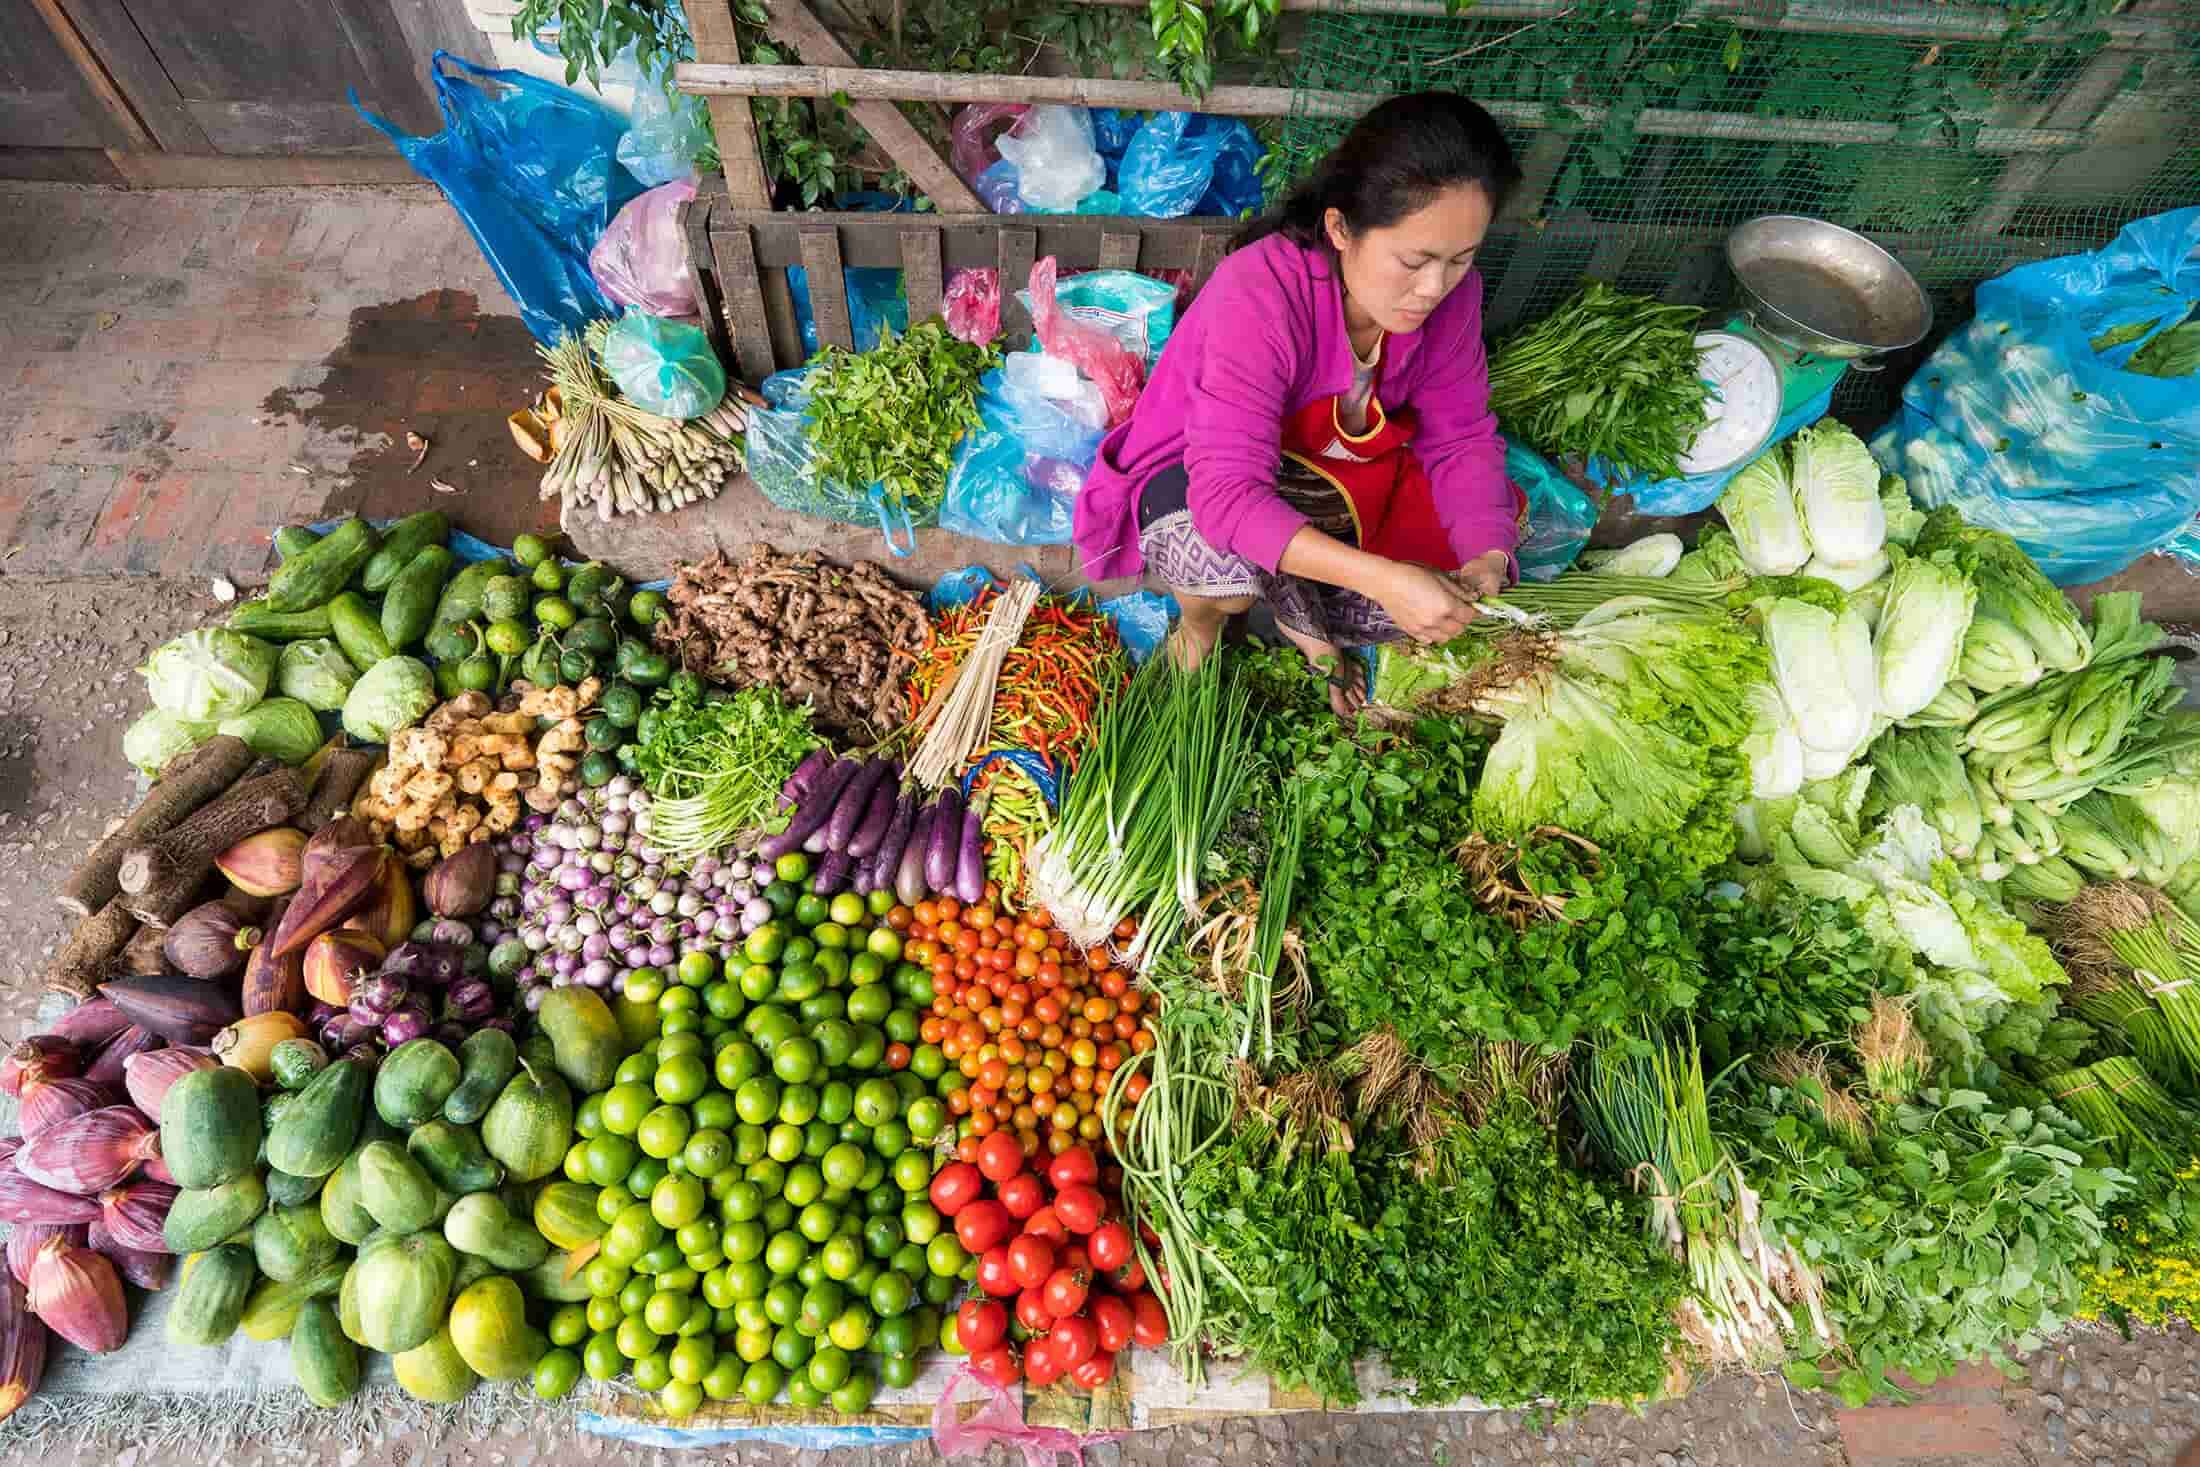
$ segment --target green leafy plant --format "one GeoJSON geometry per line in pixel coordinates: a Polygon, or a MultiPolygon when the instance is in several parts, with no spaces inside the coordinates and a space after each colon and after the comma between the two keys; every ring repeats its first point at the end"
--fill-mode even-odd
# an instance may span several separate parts
{"type": "Polygon", "coordinates": [[[980,377],[1000,360],[997,348],[958,341],[937,321],[929,321],[862,353],[827,346],[813,358],[807,405],[817,474],[854,487],[877,483],[920,524],[931,522],[940,507],[956,443],[979,422],[976,404],[980,377]]]}

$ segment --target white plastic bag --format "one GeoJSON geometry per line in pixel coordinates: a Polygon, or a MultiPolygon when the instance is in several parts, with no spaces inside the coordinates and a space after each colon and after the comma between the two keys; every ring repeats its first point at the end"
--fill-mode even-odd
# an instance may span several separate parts
{"type": "Polygon", "coordinates": [[[1099,153],[1090,114],[1082,108],[1049,105],[1034,107],[1015,128],[997,139],[998,152],[1018,169],[1018,195],[1031,210],[1069,212],[1105,183],[1105,165],[1099,153]]]}

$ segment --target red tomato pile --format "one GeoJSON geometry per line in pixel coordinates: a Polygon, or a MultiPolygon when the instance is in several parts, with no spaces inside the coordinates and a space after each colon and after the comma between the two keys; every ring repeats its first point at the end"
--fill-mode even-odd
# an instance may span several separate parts
{"type": "Polygon", "coordinates": [[[1101,1188],[1101,1170],[1090,1148],[1076,1143],[1049,1160],[1043,1172],[1032,1169],[1015,1134],[997,1130],[979,1142],[975,1163],[957,1160],[940,1169],[931,1183],[930,1199],[977,1262],[977,1290],[942,1328],[943,1345],[968,1355],[980,1378],[1003,1388],[1021,1379],[1042,1387],[1065,1378],[1077,1387],[1095,1391],[1113,1377],[1118,1353],[1133,1344],[1155,1348],[1167,1341],[1163,1308],[1148,1287],[1128,1229],[1101,1188]]]}

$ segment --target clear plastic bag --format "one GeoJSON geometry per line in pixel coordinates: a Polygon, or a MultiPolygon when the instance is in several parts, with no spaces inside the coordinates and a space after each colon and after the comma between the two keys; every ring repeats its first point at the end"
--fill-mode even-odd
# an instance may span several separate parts
{"type": "Polygon", "coordinates": [[[1143,359],[1125,348],[1112,332],[1070,318],[1058,303],[1056,288],[1058,262],[1050,255],[1035,264],[1030,279],[1031,310],[1038,338],[1046,354],[1069,362],[1097,386],[1107,406],[1109,427],[1123,422],[1131,414],[1144,381],[1143,359]]]}
{"type": "Polygon", "coordinates": [[[977,345],[990,344],[1000,333],[1001,294],[998,270],[986,268],[965,268],[956,272],[949,280],[943,299],[943,313],[950,332],[959,339],[977,345]]]}
{"type": "Polygon", "coordinates": [[[430,76],[446,126],[437,134],[413,138],[360,105],[356,92],[348,94],[360,116],[387,136],[410,165],[443,191],[519,309],[525,326],[545,346],[614,313],[589,271],[589,252],[614,216],[643,189],[614,156],[626,122],[616,113],[581,94],[517,70],[483,68],[439,50],[431,57],[430,76]]]}
{"type": "Polygon", "coordinates": [[[879,485],[856,487],[826,477],[819,471],[809,439],[807,404],[807,369],[773,374],[759,389],[768,406],[750,409],[745,440],[746,471],[766,498],[782,509],[848,524],[877,525],[891,554],[904,558],[915,553],[915,527],[905,509],[888,501],[879,485]]]}
{"type": "Polygon", "coordinates": [[[1090,194],[1104,186],[1106,171],[1096,147],[1090,115],[1082,108],[1048,105],[1034,107],[1013,129],[996,140],[1002,158],[1017,168],[1018,194],[1028,209],[1041,212],[1072,212],[1090,194]]]}
{"type": "Polygon", "coordinates": [[[709,412],[721,402],[727,386],[725,372],[701,328],[630,308],[608,331],[600,355],[606,372],[629,401],[647,411],[675,419],[691,419],[709,412]]]}
{"type": "Polygon", "coordinates": [[[2135,221],[2102,250],[2024,265],[1978,286],[1974,322],[1945,341],[1904,387],[1902,412],[1872,444],[1884,468],[1904,476],[1914,500],[1928,508],[1952,504],[1967,521],[2009,532],[2058,585],[2103,579],[2186,531],[2200,507],[2200,375],[2159,377],[2129,370],[2127,364],[2148,338],[2184,318],[2200,300],[2200,207],[2135,221]]]}
{"type": "Polygon", "coordinates": [[[1104,432],[1039,392],[1028,377],[1012,379],[1004,368],[986,374],[978,403],[981,425],[961,441],[950,473],[940,516],[941,529],[1008,545],[1068,544],[1075,497],[1098,450],[1104,432]]]}
{"type": "Polygon", "coordinates": [[[674,90],[670,73],[676,59],[669,53],[665,53],[654,75],[645,76],[638,84],[628,132],[619,140],[616,151],[617,160],[641,183],[653,187],[693,177],[695,159],[708,152],[715,142],[706,102],[701,97],[684,95],[674,90]]]}
{"type": "Polygon", "coordinates": [[[589,253],[591,274],[607,299],[620,306],[634,306],[661,317],[694,317],[700,314],[688,271],[687,246],[679,215],[680,207],[695,197],[696,185],[691,177],[652,188],[623,207],[589,253]]]}

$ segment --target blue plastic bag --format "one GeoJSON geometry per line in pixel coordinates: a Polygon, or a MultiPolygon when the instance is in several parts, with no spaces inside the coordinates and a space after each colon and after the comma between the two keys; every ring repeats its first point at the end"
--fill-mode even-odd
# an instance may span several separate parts
{"type": "Polygon", "coordinates": [[[1524,445],[1507,439],[1505,462],[1508,477],[1528,498],[1528,521],[1515,554],[1523,579],[1542,581],[1553,579],[1571,565],[1585,547],[1598,516],[1597,507],[1583,491],[1543,457],[1524,445]]]}
{"type": "Polygon", "coordinates": [[[1906,478],[1912,496],[1925,508],[1953,505],[1967,522],[2005,531],[2061,586],[2107,578],[2186,531],[2200,507],[2200,375],[2164,378],[2126,371],[2124,364],[2149,336],[2178,323],[2200,300],[2200,206],[2137,220],[2099,251],[2023,265],[1977,287],[1975,320],[1941,345],[1905,386],[1901,415],[1871,444],[1883,467],[1906,478]],[[2128,341],[2095,348],[2104,335],[2143,328],[2128,341]]]}
{"type": "Polygon", "coordinates": [[[1131,140],[1119,168],[1117,188],[1125,214],[1169,218],[1197,213],[1235,215],[1260,205],[1261,194],[1254,170],[1261,152],[1257,140],[1244,122],[1209,115],[1167,111],[1148,120],[1131,140]]]}
{"type": "Polygon", "coordinates": [[[1055,406],[1049,399],[1020,390],[997,368],[983,378],[978,406],[982,424],[958,444],[940,515],[941,529],[1004,544],[1068,544],[1075,501],[1105,433],[1055,406]]]}
{"type": "MultiPolygon", "coordinates": [[[[1103,600],[1089,600],[1094,609],[1112,622],[1120,640],[1134,663],[1143,663],[1164,641],[1179,610],[1172,596],[1142,590],[1103,600]]],[[[934,614],[974,601],[986,589],[1003,585],[986,566],[973,564],[944,573],[927,595],[927,609],[934,614]]],[[[1018,571],[1030,579],[1043,580],[1035,569],[1023,564],[1018,571]]],[[[1073,601],[1093,598],[1089,587],[1074,592],[1073,601]]]]}
{"type": "Polygon", "coordinates": [[[387,135],[412,168],[443,190],[516,305],[529,331],[546,346],[616,312],[592,279],[588,255],[611,218],[644,188],[615,158],[626,124],[617,113],[569,89],[515,70],[485,69],[438,49],[431,59],[430,75],[446,125],[441,133],[414,138],[363,107],[354,90],[349,99],[365,120],[387,135]],[[447,61],[464,75],[446,74],[447,61]]]}

